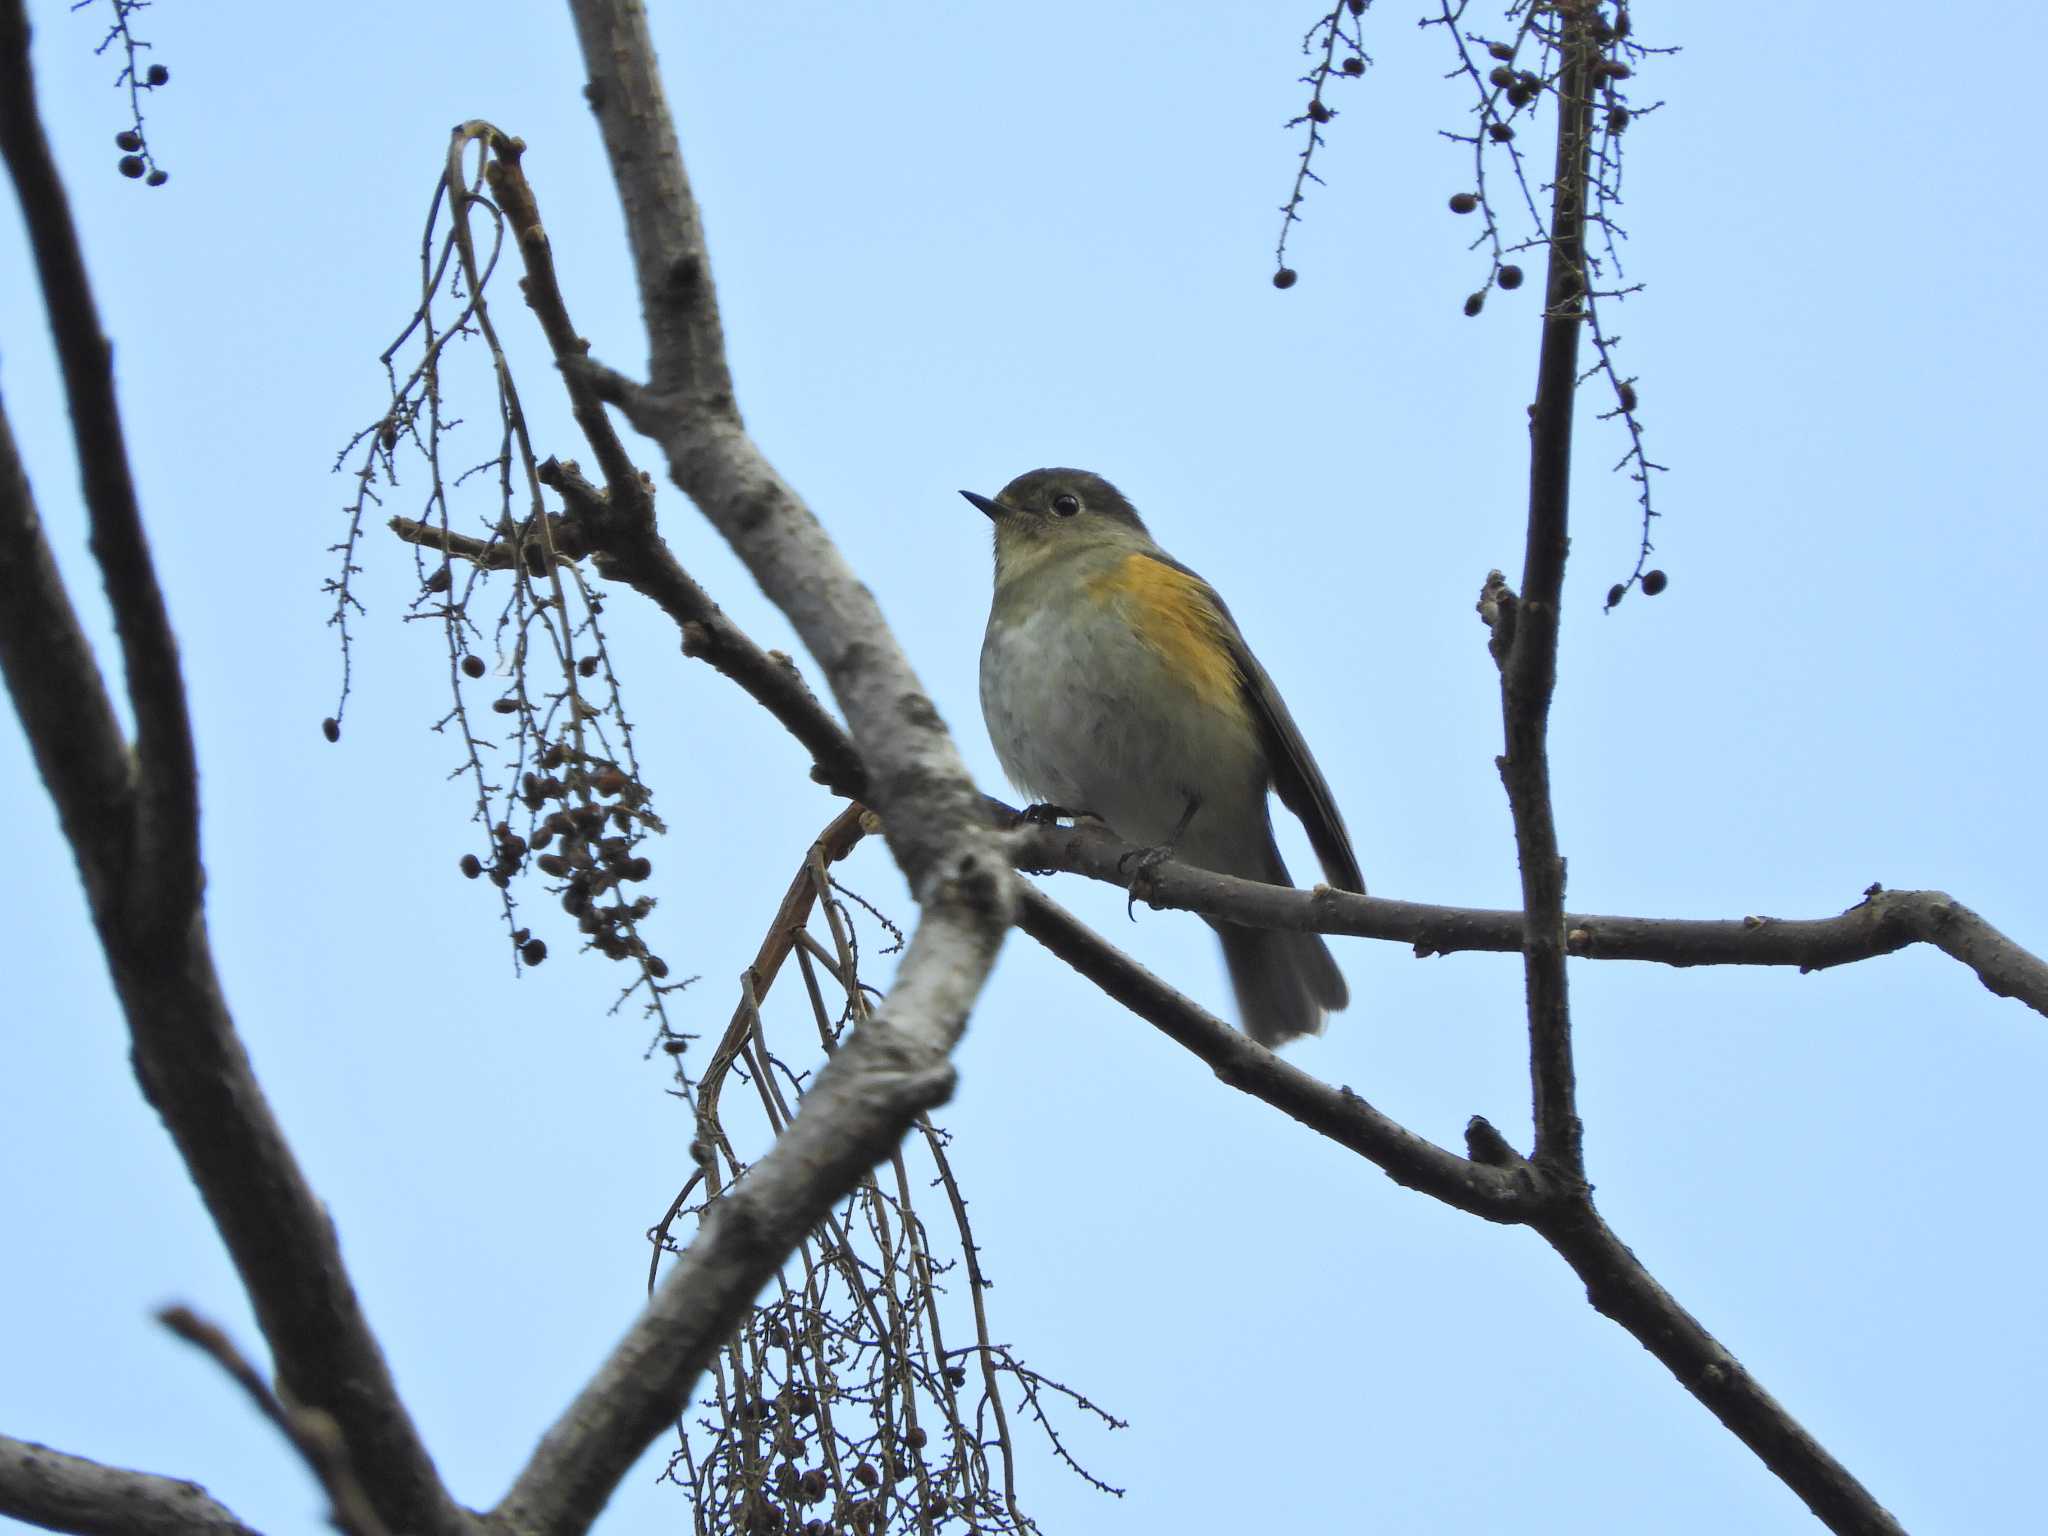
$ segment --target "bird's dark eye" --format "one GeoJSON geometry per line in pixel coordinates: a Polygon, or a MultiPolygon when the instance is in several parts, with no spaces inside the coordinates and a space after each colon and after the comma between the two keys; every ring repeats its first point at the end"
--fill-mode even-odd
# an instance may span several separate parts
{"type": "Polygon", "coordinates": [[[1072,517],[1081,510],[1081,501],[1075,494],[1069,492],[1056,495],[1050,504],[1055,515],[1063,517],[1072,517]]]}

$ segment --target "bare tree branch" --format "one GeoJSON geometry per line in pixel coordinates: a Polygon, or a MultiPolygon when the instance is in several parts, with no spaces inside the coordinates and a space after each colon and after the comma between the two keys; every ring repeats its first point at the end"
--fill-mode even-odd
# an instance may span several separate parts
{"type": "Polygon", "coordinates": [[[127,456],[112,373],[112,346],[102,331],[66,195],[39,120],[28,52],[30,29],[20,0],[0,5],[0,146],[16,188],[51,324],[76,440],[93,555],[101,568],[123,656],[128,694],[137,724],[128,860],[120,893],[130,930],[175,945],[197,909],[200,883],[196,762],[179,669],[177,647],[152,567],[127,456]]]}
{"type": "MultiPolygon", "coordinates": [[[[580,1529],[593,1519],[628,1466],[682,1406],[692,1384],[763,1284],[839,1197],[891,1151],[919,1113],[945,1100],[953,1084],[948,1056],[1012,919],[1016,885],[963,763],[873,601],[806,507],[747,438],[734,399],[707,252],[658,74],[644,9],[628,0],[571,0],[596,109],[627,221],[650,339],[653,377],[628,414],[665,448],[673,478],[717,526],[822,664],[867,770],[867,797],[923,911],[887,1001],[827,1063],[771,1152],[711,1211],[651,1305],[544,1440],[493,1518],[521,1528],[580,1529]]],[[[565,314],[546,323],[565,371],[583,363],[565,314]]],[[[530,277],[552,277],[521,233],[530,277]]]]}
{"type": "Polygon", "coordinates": [[[1377,1165],[1396,1182],[1491,1221],[1512,1223],[1527,1220],[1534,1188],[1515,1166],[1494,1166],[1460,1157],[1408,1131],[1347,1088],[1334,1088],[1285,1061],[1204,1010],[1103,940],[1042,892],[1026,886],[1017,925],[1119,1002],[1210,1065],[1224,1083],[1270,1104],[1377,1165]]]}
{"type": "Polygon", "coordinates": [[[410,1422],[345,1272],[327,1212],[304,1180],[256,1082],[219,989],[200,905],[196,779],[177,651],[141,527],[102,336],[69,208],[36,113],[21,0],[0,0],[0,143],[23,207],[70,401],[93,538],[119,631],[138,734],[133,752],[123,743],[101,678],[44,541],[9,437],[0,448],[0,570],[8,615],[0,623],[0,666],[72,841],[112,977],[132,1032],[134,1065],[144,1093],[163,1119],[234,1259],[292,1400],[331,1413],[355,1452],[386,1523],[419,1533],[456,1530],[463,1523],[410,1422]]]}
{"type": "Polygon", "coordinates": [[[1549,778],[1547,724],[1556,675],[1560,599],[1566,557],[1571,447],[1585,288],[1585,200],[1593,70],[1602,56],[1592,28],[1597,17],[1591,4],[1558,12],[1562,66],[1557,86],[1558,125],[1546,296],[1535,403],[1531,409],[1530,501],[1522,590],[1514,609],[1513,632],[1499,653],[1505,752],[1498,765],[1511,802],[1523,894],[1525,977],[1535,1129],[1533,1160],[1583,1181],[1582,1128],[1577,1115],[1564,948],[1564,863],[1558,844],[1549,778]]]}
{"type": "Polygon", "coordinates": [[[108,1466],[36,1443],[0,1434],[0,1514],[45,1528],[88,1536],[259,1536],[198,1485],[187,1481],[108,1466]]]}
{"type": "Polygon", "coordinates": [[[1904,1536],[1903,1528],[1840,1461],[1815,1439],[1652,1275],[1597,1214],[1590,1201],[1570,1192],[1533,1224],[1585,1282],[1591,1306],[1626,1329],[1813,1511],[1817,1518],[1839,1536],[1904,1536]]]}
{"type": "Polygon", "coordinates": [[[1558,1251],[1587,1285],[1589,1301],[1643,1344],[1835,1532],[1900,1536],[1899,1527],[1859,1482],[1655,1280],[1597,1214],[1581,1180],[1523,1159],[1487,1121],[1475,1117],[1466,1130],[1470,1161],[1413,1135],[1346,1089],[1333,1089],[1266,1052],[1101,940],[1035,888],[1026,889],[1018,925],[1176,1042],[1211,1064],[1225,1083],[1266,1102],[1374,1163],[1393,1180],[1492,1221],[1530,1226],[1558,1251]]]}
{"type": "MultiPolygon", "coordinates": [[[[2048,1015],[2048,966],[1966,906],[1940,891],[1891,891],[1873,885],[1861,901],[1836,917],[1798,920],[1764,916],[1705,920],[1569,913],[1562,918],[1564,950],[1572,958],[1655,962],[1675,966],[1797,967],[1803,974],[1874,958],[1921,943],[1940,949],[1973,971],[1988,990],[2048,1015]]],[[[1448,906],[1353,894],[1321,885],[1310,891],[1266,885],[1167,860],[1149,869],[1136,894],[1152,906],[1211,915],[1250,925],[1410,943],[1421,957],[1470,951],[1517,952],[1522,948],[1525,918],[1521,911],[1448,906]]],[[[1098,823],[1084,821],[1069,828],[1019,822],[1010,847],[1020,869],[1077,873],[1122,888],[1128,884],[1131,848],[1098,823]]],[[[992,801],[1007,824],[1017,813],[992,801]]]]}
{"type": "Polygon", "coordinates": [[[361,1483],[337,1423],[321,1409],[302,1407],[282,1401],[221,1328],[181,1305],[159,1311],[158,1319],[172,1332],[211,1357],[291,1443],[329,1495],[332,1522],[344,1536],[388,1536],[388,1528],[378,1516],[361,1483]]]}
{"type": "Polygon", "coordinates": [[[964,849],[991,849],[978,797],[939,717],[889,632],[877,605],[799,497],[778,476],[746,434],[734,399],[702,228],[660,83],[643,7],[632,0],[571,0],[590,78],[589,89],[625,211],[650,336],[651,378],[627,408],[634,425],[663,447],[673,480],[698,504],[791,622],[823,670],[867,766],[867,801],[883,818],[884,834],[915,891],[964,849]]]}

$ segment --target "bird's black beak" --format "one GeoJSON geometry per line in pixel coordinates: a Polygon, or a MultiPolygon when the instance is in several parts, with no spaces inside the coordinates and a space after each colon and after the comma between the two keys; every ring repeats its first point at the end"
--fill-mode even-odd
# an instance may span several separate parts
{"type": "Polygon", "coordinates": [[[992,521],[997,520],[1003,510],[997,502],[973,492],[963,490],[959,493],[972,505],[989,517],[992,521]]]}

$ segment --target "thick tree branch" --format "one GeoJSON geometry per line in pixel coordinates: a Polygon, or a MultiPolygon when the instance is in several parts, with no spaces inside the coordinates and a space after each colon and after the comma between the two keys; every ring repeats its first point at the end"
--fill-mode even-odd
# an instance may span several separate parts
{"type": "Polygon", "coordinates": [[[112,345],[102,331],[67,197],[40,122],[28,53],[30,30],[21,0],[0,2],[0,145],[20,202],[67,395],[95,559],[101,568],[123,656],[128,694],[135,718],[134,797],[126,817],[130,851],[121,893],[131,930],[174,949],[197,911],[200,883],[196,760],[181,680],[176,642],[150,557],[126,450],[112,372],[112,345]]]}
{"type": "Polygon", "coordinates": [[[0,1434],[0,1514],[45,1528],[85,1536],[259,1536],[196,1483],[109,1466],[34,1443],[0,1434]]]}
{"type": "Polygon", "coordinates": [[[491,1519],[517,1531],[574,1532],[586,1528],[637,1456],[680,1412],[693,1384],[759,1290],[844,1193],[897,1145],[909,1121],[948,1099],[954,1078],[945,1053],[960,1033],[995,947],[993,923],[1008,924],[1012,879],[987,879],[978,865],[932,891],[882,1011],[854,1031],[812,1082],[793,1121],[732,1192],[716,1202],[650,1305],[552,1429],[491,1519]]]}
{"type": "Polygon", "coordinates": [[[128,808],[132,796],[127,741],[45,535],[4,408],[0,408],[0,665],[42,779],[56,807],[94,910],[117,903],[119,878],[126,865],[128,808]]]}
{"type": "MultiPolygon", "coordinates": [[[[822,665],[866,769],[866,795],[923,911],[887,1001],[826,1064],[772,1150],[713,1208],[646,1312],[546,1437],[493,1518],[519,1529],[580,1530],[596,1515],[629,1465],[682,1407],[695,1380],[758,1290],[835,1201],[892,1150],[918,1114],[948,1097],[953,1077],[948,1057],[1012,920],[1017,884],[951,739],[864,588],[809,511],[747,438],[734,401],[703,233],[663,94],[643,8],[626,0],[571,0],[595,107],[621,198],[640,282],[655,379],[632,420],[665,448],[672,477],[719,529],[822,665]]],[[[566,371],[583,360],[564,315],[548,327],[566,371]]],[[[551,268],[529,263],[529,282],[552,283],[551,268]]],[[[513,211],[539,228],[531,199],[513,211]]],[[[521,231],[522,252],[544,253],[521,231]]]]}
{"type": "Polygon", "coordinates": [[[673,478],[725,537],[819,662],[867,766],[866,802],[882,815],[885,836],[916,891],[963,847],[987,842],[979,800],[951,740],[869,594],[801,499],[783,482],[746,434],[734,401],[700,215],[692,196],[655,64],[644,8],[632,0],[571,0],[590,78],[589,90],[624,207],[649,332],[652,379],[629,413],[636,427],[662,445],[673,478]]]}
{"type": "Polygon", "coordinates": [[[0,664],[84,875],[94,920],[130,1030],[140,1087],[163,1119],[233,1258],[273,1352],[282,1386],[295,1403],[324,1410],[340,1425],[386,1525],[423,1534],[457,1530],[463,1523],[410,1422],[346,1275],[326,1210],[303,1178],[256,1082],[220,992],[201,911],[196,779],[177,651],[143,534],[115,404],[109,362],[65,197],[37,119],[27,57],[28,29],[19,0],[0,0],[0,144],[22,201],[70,400],[95,556],[105,574],[139,735],[129,751],[38,526],[10,438],[0,438],[0,591],[8,599],[0,627],[0,664]]]}
{"type": "Polygon", "coordinates": [[[1813,1511],[1823,1524],[1842,1536],[1905,1536],[1897,1521],[1649,1272],[1597,1214],[1590,1201],[1570,1200],[1534,1225],[1584,1281],[1593,1307],[1626,1329],[1813,1511]]]}

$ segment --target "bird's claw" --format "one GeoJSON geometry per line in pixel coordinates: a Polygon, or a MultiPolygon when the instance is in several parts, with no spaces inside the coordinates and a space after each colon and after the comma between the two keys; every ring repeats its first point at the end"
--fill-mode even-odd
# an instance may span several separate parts
{"type": "Polygon", "coordinates": [[[1135,902],[1141,898],[1149,901],[1153,890],[1153,875],[1156,870],[1175,856],[1175,848],[1170,844],[1143,848],[1129,849],[1119,857],[1117,864],[1118,873],[1127,879],[1127,918],[1135,923],[1135,902]]]}

